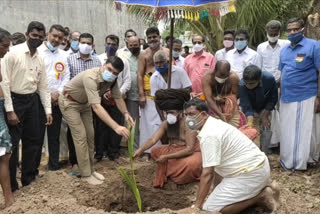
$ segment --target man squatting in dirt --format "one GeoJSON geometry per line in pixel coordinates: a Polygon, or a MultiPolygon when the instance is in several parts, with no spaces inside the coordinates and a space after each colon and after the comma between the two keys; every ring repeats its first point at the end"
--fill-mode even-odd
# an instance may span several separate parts
{"type": "Polygon", "coordinates": [[[185,184],[200,180],[201,170],[201,155],[199,143],[196,138],[196,132],[186,128],[185,117],[183,113],[183,107],[184,103],[190,100],[190,94],[188,89],[160,89],[155,94],[155,102],[159,110],[164,111],[166,120],[164,120],[159,128],[154,135],[150,138],[134,153],[134,157],[142,155],[144,151],[150,148],[158,142],[163,136],[167,136],[169,144],[154,147],[151,151],[151,156],[157,163],[156,177],[153,182],[153,187],[160,188],[166,183],[168,178],[177,184],[185,184]]]}
{"type": "Polygon", "coordinates": [[[247,137],[236,128],[222,121],[208,115],[208,107],[206,103],[199,99],[193,99],[185,104],[184,108],[186,116],[186,127],[197,132],[197,137],[199,141],[202,155],[202,173],[200,179],[200,184],[195,204],[190,209],[203,209],[209,211],[218,211],[224,214],[231,214],[239,213],[243,210],[251,206],[256,205],[264,207],[268,211],[272,211],[276,210],[279,197],[279,190],[278,185],[274,182],[270,183],[270,168],[268,159],[264,153],[247,137]],[[206,202],[204,202],[208,194],[213,178],[215,186],[214,190],[209,196],[206,202]]]}

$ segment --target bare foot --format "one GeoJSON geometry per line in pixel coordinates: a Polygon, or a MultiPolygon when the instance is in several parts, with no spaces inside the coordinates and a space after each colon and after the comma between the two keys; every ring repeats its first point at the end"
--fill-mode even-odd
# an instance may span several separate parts
{"type": "Polygon", "coordinates": [[[267,186],[263,190],[260,194],[261,201],[258,203],[262,206],[269,212],[271,212],[275,211],[277,207],[276,206],[276,201],[273,195],[274,193],[272,188],[267,186]]]}
{"type": "Polygon", "coordinates": [[[103,181],[99,180],[92,175],[91,175],[87,177],[83,177],[81,178],[82,180],[87,182],[92,185],[99,185],[103,183],[103,181]]]}
{"type": "Polygon", "coordinates": [[[280,188],[279,184],[275,181],[274,181],[269,185],[268,185],[273,191],[273,196],[276,201],[277,208],[278,206],[279,208],[280,198],[280,188]]]}
{"type": "Polygon", "coordinates": [[[15,201],[13,195],[10,196],[12,197],[6,198],[5,199],[5,208],[10,207],[12,204],[13,206],[13,204],[15,201]]]}

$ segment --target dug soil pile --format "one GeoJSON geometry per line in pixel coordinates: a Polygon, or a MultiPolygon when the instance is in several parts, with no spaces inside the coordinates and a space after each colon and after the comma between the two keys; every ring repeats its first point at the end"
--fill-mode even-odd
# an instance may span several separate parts
{"type": "MultiPolygon", "coordinates": [[[[69,176],[69,166],[57,172],[47,172],[42,165],[42,171],[43,177],[39,178],[30,186],[21,188],[19,192],[15,193],[16,203],[12,206],[0,212],[7,214],[46,214],[53,213],[62,214],[66,213],[71,214],[76,214],[133,213],[137,213],[137,209],[135,199],[129,188],[123,181],[116,168],[120,166],[129,170],[129,159],[122,156],[117,163],[108,160],[104,160],[96,164],[97,171],[105,176],[106,180],[103,185],[95,186],[90,186],[83,182],[78,178],[69,176]]],[[[273,179],[277,180],[281,186],[281,205],[277,212],[279,214],[320,214],[320,168],[315,169],[311,169],[306,172],[285,172],[279,167],[279,155],[271,155],[270,158],[273,179]]],[[[135,161],[136,176],[143,203],[143,209],[144,213],[192,214],[184,209],[191,206],[195,200],[198,184],[197,182],[192,184],[177,186],[170,184],[166,185],[163,189],[156,189],[152,188],[152,181],[155,175],[155,169],[156,165],[150,162],[135,161]]],[[[262,209],[258,208],[252,208],[242,213],[247,214],[264,213],[262,209]]],[[[3,199],[1,195],[0,202],[3,203],[3,199]]]]}

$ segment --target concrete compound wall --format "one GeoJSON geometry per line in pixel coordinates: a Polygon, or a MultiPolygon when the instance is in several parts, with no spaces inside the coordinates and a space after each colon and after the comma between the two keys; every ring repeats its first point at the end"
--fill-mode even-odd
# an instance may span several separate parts
{"type": "Polygon", "coordinates": [[[94,36],[97,53],[102,53],[104,50],[104,40],[107,34],[114,34],[120,36],[120,46],[124,46],[124,32],[130,28],[134,29],[140,38],[144,36],[144,31],[147,27],[143,22],[143,21],[136,16],[127,14],[124,8],[122,11],[116,11],[114,7],[113,0],[0,0],[0,27],[7,29],[10,33],[19,32],[25,33],[29,22],[34,21],[39,21],[46,25],[47,31],[52,24],[59,24],[70,27],[74,31],[86,32],[90,33],[94,36]]]}

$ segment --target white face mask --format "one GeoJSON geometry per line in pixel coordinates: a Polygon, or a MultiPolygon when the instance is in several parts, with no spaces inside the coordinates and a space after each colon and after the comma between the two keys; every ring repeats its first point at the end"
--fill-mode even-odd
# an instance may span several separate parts
{"type": "Polygon", "coordinates": [[[177,121],[177,116],[174,115],[169,113],[167,116],[167,120],[168,124],[170,124],[171,125],[176,123],[177,121]]]}
{"type": "Polygon", "coordinates": [[[274,37],[272,37],[267,34],[267,37],[269,42],[273,43],[277,42],[280,36],[279,35],[274,37]]]}
{"type": "Polygon", "coordinates": [[[87,44],[81,44],[80,42],[79,47],[79,49],[80,53],[85,54],[90,54],[92,51],[92,46],[87,44]]]}
{"type": "Polygon", "coordinates": [[[223,44],[225,48],[229,48],[233,46],[234,42],[234,41],[227,40],[223,40],[223,44]]]}
{"type": "Polygon", "coordinates": [[[220,78],[215,76],[215,80],[219,83],[221,84],[226,82],[225,81],[229,78],[228,77],[223,79],[224,78],[220,78]]]}
{"type": "Polygon", "coordinates": [[[202,44],[195,44],[193,47],[194,52],[199,52],[203,50],[204,49],[204,45],[202,44]]]}

